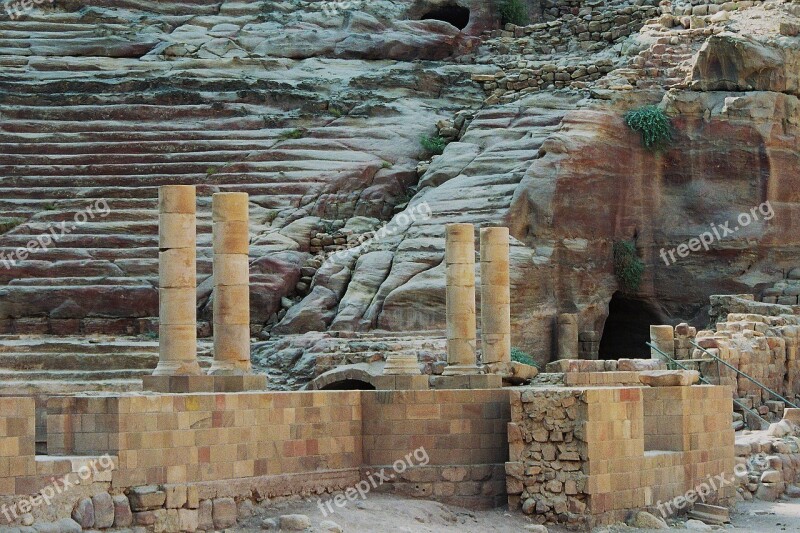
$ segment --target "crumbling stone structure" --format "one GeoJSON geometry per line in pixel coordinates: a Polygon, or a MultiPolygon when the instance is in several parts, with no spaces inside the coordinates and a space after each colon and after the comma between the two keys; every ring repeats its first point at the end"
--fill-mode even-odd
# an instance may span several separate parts
{"type": "MultiPolygon", "coordinates": [[[[693,490],[707,479],[720,474],[733,476],[734,435],[728,414],[733,413],[729,388],[711,386],[682,387],[588,388],[537,388],[511,392],[511,422],[509,426],[509,462],[506,466],[509,500],[512,509],[520,509],[538,522],[559,522],[583,528],[623,521],[632,509],[651,508],[693,490]]],[[[708,496],[707,501],[730,502],[735,489],[731,483],[708,496]]]]}

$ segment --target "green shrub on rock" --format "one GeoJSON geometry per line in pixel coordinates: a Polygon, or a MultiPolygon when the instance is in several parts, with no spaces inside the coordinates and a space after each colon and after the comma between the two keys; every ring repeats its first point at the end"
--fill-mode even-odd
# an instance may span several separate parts
{"type": "Polygon", "coordinates": [[[513,24],[519,26],[527,26],[530,22],[530,16],[523,0],[500,0],[498,11],[502,24],[513,24]]]}
{"type": "Polygon", "coordinates": [[[663,110],[656,106],[652,105],[648,105],[630,111],[625,115],[624,119],[627,125],[635,131],[640,133],[644,147],[650,150],[655,151],[662,149],[672,140],[672,125],[670,120],[663,110]]]}
{"type": "Polygon", "coordinates": [[[635,244],[629,241],[618,241],[613,244],[614,266],[615,275],[622,289],[626,292],[636,292],[640,287],[645,266],[644,262],[638,257],[635,244]]]}
{"type": "Polygon", "coordinates": [[[533,359],[531,355],[516,347],[512,347],[511,352],[511,359],[512,361],[524,364],[535,367],[540,370],[540,365],[533,359]]]}

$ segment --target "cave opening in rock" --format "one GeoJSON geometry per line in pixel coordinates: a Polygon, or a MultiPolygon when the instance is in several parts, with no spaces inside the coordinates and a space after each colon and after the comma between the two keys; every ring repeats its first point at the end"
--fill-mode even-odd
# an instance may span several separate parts
{"type": "Polygon", "coordinates": [[[599,357],[604,360],[626,358],[650,358],[650,349],[645,343],[650,340],[650,325],[662,323],[658,313],[649,301],[630,297],[617,291],[612,297],[609,307],[609,314],[604,326],[599,349],[599,357]]]}
{"type": "Polygon", "coordinates": [[[346,379],[333,382],[321,388],[320,390],[375,390],[375,386],[367,382],[354,379],[346,379]]]}
{"type": "Polygon", "coordinates": [[[456,5],[445,5],[436,7],[424,14],[421,18],[423,20],[438,20],[446,22],[454,26],[460,30],[464,29],[469,24],[470,18],[470,9],[456,5]]]}

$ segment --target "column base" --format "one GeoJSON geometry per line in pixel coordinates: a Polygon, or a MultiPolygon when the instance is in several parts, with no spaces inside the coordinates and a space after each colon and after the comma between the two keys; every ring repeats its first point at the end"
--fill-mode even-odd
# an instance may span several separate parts
{"type": "Polygon", "coordinates": [[[382,375],[420,375],[420,369],[418,360],[416,355],[391,355],[387,358],[382,375]]]}
{"type": "Polygon", "coordinates": [[[445,376],[479,375],[485,371],[483,369],[475,364],[465,364],[461,365],[457,364],[452,364],[445,367],[443,374],[445,376]]]}
{"type": "Polygon", "coordinates": [[[375,376],[372,381],[377,390],[427,390],[430,388],[429,383],[429,376],[418,374],[416,375],[387,375],[375,376]]]}
{"type": "Polygon", "coordinates": [[[475,374],[471,375],[451,375],[433,376],[431,379],[431,387],[435,389],[495,389],[502,388],[502,376],[495,374],[475,374]]]}
{"type": "Polygon", "coordinates": [[[236,392],[263,390],[267,389],[268,376],[262,375],[216,376],[201,375],[197,376],[143,376],[143,390],[164,393],[179,394],[183,393],[236,392]]]}
{"type": "MultiPolygon", "coordinates": [[[[246,369],[227,362],[220,364],[214,361],[211,366],[208,372],[208,375],[213,376],[244,376],[252,374],[249,368],[246,369]]],[[[248,363],[248,368],[249,366],[249,360],[248,363]]]]}
{"type": "Polygon", "coordinates": [[[192,361],[160,361],[154,371],[152,376],[183,376],[187,377],[204,375],[204,374],[196,359],[192,361]]]}

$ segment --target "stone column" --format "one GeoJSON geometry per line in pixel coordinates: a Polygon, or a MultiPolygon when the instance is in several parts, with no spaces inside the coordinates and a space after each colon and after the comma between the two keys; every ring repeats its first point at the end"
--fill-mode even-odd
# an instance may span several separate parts
{"type": "Polygon", "coordinates": [[[482,363],[487,364],[511,362],[510,299],[509,242],[509,230],[505,227],[491,227],[480,229],[481,303],[482,363]]]}
{"type": "Polygon", "coordinates": [[[456,375],[479,374],[481,370],[476,363],[476,327],[475,304],[475,265],[474,228],[472,224],[461,223],[446,225],[446,247],[445,252],[446,274],[446,309],[448,365],[444,370],[443,375],[456,375]]]}
{"type": "MultiPolygon", "coordinates": [[[[667,325],[650,325],[650,342],[660,350],[674,359],[675,357],[675,342],[674,327],[667,325]]],[[[655,350],[651,348],[651,358],[665,360],[665,362],[670,363],[662,355],[655,350]]]]}
{"type": "Polygon", "coordinates": [[[249,234],[248,219],[249,199],[247,193],[214,193],[212,200],[214,292],[213,309],[214,359],[209,375],[242,375],[250,373],[250,320],[249,297],[249,234]]]}
{"type": "Polygon", "coordinates": [[[557,359],[578,359],[579,338],[578,323],[578,315],[570,313],[563,313],[558,316],[558,346],[557,359]]]}
{"type": "Polygon", "coordinates": [[[159,361],[153,376],[184,376],[202,374],[197,359],[196,324],[196,204],[195,187],[184,185],[161,186],[159,193],[159,361]]]}

